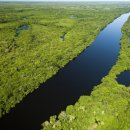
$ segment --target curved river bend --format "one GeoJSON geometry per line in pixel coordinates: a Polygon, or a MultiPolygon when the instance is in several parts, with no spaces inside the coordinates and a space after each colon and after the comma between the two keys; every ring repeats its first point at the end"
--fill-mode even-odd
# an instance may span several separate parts
{"type": "Polygon", "coordinates": [[[81,95],[90,95],[91,92],[93,88],[93,86],[100,84],[102,78],[106,75],[107,75],[111,68],[115,63],[120,49],[120,45],[119,45],[121,37],[122,36],[121,29],[124,24],[127,20],[130,14],[129,13],[122,15],[111,23],[102,31],[100,33],[97,37],[94,43],[73,61],[71,62],[65,67],[59,71],[57,75],[50,79],[40,87],[31,94],[30,94],[19,104],[17,104],[15,108],[11,110],[9,114],[5,115],[4,117],[0,119],[0,130],[9,130],[7,129],[16,130],[40,130],[42,126],[40,126],[43,121],[48,120],[50,115],[58,114],[62,111],[60,110],[65,110],[66,106],[75,103],[81,95]]]}

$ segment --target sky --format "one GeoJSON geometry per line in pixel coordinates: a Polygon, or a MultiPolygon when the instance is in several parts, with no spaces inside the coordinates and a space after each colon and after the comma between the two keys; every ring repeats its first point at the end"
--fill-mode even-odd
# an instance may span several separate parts
{"type": "Polygon", "coordinates": [[[106,2],[111,1],[130,1],[130,0],[0,0],[1,1],[108,1],[106,2]]]}

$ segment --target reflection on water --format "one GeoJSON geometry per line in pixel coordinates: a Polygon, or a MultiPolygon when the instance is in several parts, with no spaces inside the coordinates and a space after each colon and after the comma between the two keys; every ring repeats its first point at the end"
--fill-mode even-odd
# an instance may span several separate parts
{"type": "Polygon", "coordinates": [[[22,30],[28,30],[28,26],[26,25],[24,25],[20,27],[16,30],[16,36],[18,36],[22,30]]]}
{"type": "Polygon", "coordinates": [[[77,17],[78,16],[71,15],[70,18],[72,19],[76,19],[77,17]]]}
{"type": "Polygon", "coordinates": [[[96,39],[89,48],[88,48],[74,60],[58,72],[58,74],[54,76],[45,83],[43,84],[36,90],[31,94],[28,95],[21,103],[16,105],[16,107],[11,110],[10,113],[5,116],[1,119],[0,120],[0,129],[3,130],[9,130],[7,129],[16,130],[40,130],[41,128],[41,123],[46,120],[48,120],[50,116],[57,114],[58,114],[63,110],[65,110],[66,106],[72,104],[73,104],[78,100],[81,95],[90,95],[91,91],[92,91],[94,86],[100,84],[102,78],[107,75],[110,70],[115,63],[119,53],[120,47],[119,43],[122,35],[121,30],[122,27],[127,20],[129,16],[129,14],[124,14],[118,18],[112,23],[107,26],[104,30],[100,32],[96,39]]]}

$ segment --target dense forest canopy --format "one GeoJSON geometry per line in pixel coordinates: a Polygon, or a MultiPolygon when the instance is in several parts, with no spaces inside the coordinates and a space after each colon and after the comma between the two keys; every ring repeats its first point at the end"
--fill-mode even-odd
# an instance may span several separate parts
{"type": "Polygon", "coordinates": [[[130,69],[130,42],[128,38],[129,38],[130,34],[130,17],[128,21],[125,25],[122,30],[123,36],[121,40],[121,48],[119,56],[117,61],[107,76],[102,79],[102,83],[94,88],[93,92],[92,92],[91,96],[81,96],[74,106],[71,105],[66,108],[66,111],[62,111],[59,115],[58,118],[55,116],[50,117],[50,121],[49,122],[47,121],[43,123],[43,130],[51,130],[49,129],[59,130],[63,129],[65,130],[69,128],[72,130],[94,130],[92,129],[99,130],[129,130],[130,128],[130,87],[127,87],[118,83],[116,80],[119,74],[120,74],[125,71],[129,71],[130,69]]]}
{"type": "MultiPolygon", "coordinates": [[[[18,103],[27,95],[32,92],[48,79],[58,72],[58,70],[66,65],[70,61],[81,53],[85,48],[90,46],[98,34],[105,26],[123,13],[129,12],[130,8],[128,3],[117,4],[119,3],[100,4],[94,3],[34,3],[25,3],[21,2],[11,3],[1,2],[0,5],[0,76],[0,118],[18,103]]],[[[130,19],[123,29],[123,36],[121,44],[121,49],[120,56],[116,64],[111,71],[109,75],[102,80],[103,83],[95,88],[90,97],[86,96],[80,98],[78,102],[73,106],[68,106],[66,112],[62,112],[59,116],[59,120],[56,120],[56,117],[51,117],[50,122],[43,123],[44,129],[63,129],[72,126],[71,130],[76,128],[88,128],[88,126],[95,125],[95,121],[101,124],[107,120],[108,124],[104,125],[102,129],[110,128],[115,130],[121,126],[120,122],[125,121],[127,122],[123,122],[127,130],[128,118],[129,111],[130,97],[129,98],[130,89],[118,84],[115,80],[116,75],[129,68],[129,43],[128,39],[130,22],[130,19]],[[115,105],[112,103],[117,99],[118,99],[115,105]],[[113,127],[112,123],[117,124],[113,126],[120,126],[118,127],[113,127]],[[102,96],[98,94],[102,92],[102,96]],[[86,126],[82,125],[86,122],[86,126]],[[110,88],[112,84],[113,88],[110,88]],[[107,104],[107,110],[105,107],[107,104]],[[118,104],[120,107],[117,108],[118,104]],[[95,111],[95,114],[92,112],[95,111]],[[118,116],[119,122],[117,119],[118,116]]],[[[100,129],[101,125],[97,128],[100,129]]]]}

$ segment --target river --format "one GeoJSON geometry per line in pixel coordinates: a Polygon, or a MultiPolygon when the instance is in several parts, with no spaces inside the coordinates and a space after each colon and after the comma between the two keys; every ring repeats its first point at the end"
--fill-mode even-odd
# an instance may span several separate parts
{"type": "Polygon", "coordinates": [[[71,104],[75,104],[75,103],[79,98],[82,95],[90,95],[91,91],[92,91],[94,86],[100,84],[103,77],[108,74],[108,73],[112,67],[116,62],[120,49],[120,40],[122,36],[121,29],[124,24],[127,20],[130,14],[128,13],[122,15],[104,28],[99,34],[89,48],[88,48],[82,53],[74,60],[72,61],[62,69],[54,76],[45,83],[43,84],[36,90],[31,94],[30,94],[20,103],[7,114],[0,119],[0,130],[9,130],[7,129],[16,130],[40,130],[41,128],[41,123],[46,120],[48,120],[51,115],[59,114],[62,110],[65,110],[66,106],[71,104]]]}

